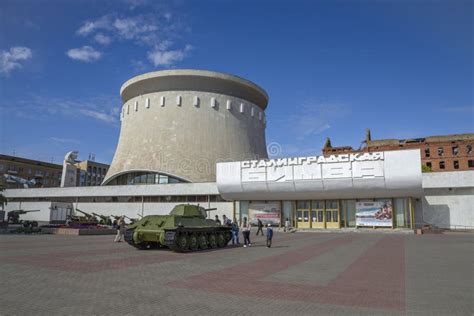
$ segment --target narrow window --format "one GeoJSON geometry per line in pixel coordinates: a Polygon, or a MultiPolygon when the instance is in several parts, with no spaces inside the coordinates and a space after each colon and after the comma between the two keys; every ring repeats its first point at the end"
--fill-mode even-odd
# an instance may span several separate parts
{"type": "Polygon", "coordinates": [[[179,106],[181,106],[181,96],[177,96],[176,99],[176,104],[179,106]]]}
{"type": "Polygon", "coordinates": [[[135,101],[134,106],[134,110],[137,111],[138,111],[138,101],[135,101]]]}
{"type": "Polygon", "coordinates": [[[468,145],[467,144],[466,149],[467,154],[471,154],[472,152],[472,145],[468,145]]]}
{"type": "Polygon", "coordinates": [[[148,98],[147,97],[146,102],[145,104],[146,108],[150,108],[150,99],[148,98]]]}
{"type": "Polygon", "coordinates": [[[459,161],[455,160],[453,163],[454,169],[459,169],[459,161]]]}
{"type": "Polygon", "coordinates": [[[193,100],[193,104],[195,107],[199,107],[199,101],[200,101],[198,96],[194,96],[193,100]]]}
{"type": "Polygon", "coordinates": [[[443,156],[444,155],[444,151],[443,147],[438,147],[438,156],[443,156]]]}
{"type": "Polygon", "coordinates": [[[470,168],[474,168],[474,160],[468,160],[468,167],[470,168]]]}
{"type": "Polygon", "coordinates": [[[161,96],[160,100],[160,104],[162,107],[165,106],[165,97],[163,96],[161,96]]]}
{"type": "Polygon", "coordinates": [[[240,113],[244,113],[245,107],[245,106],[242,102],[240,105],[240,113]]]}
{"type": "Polygon", "coordinates": [[[452,149],[452,154],[456,156],[457,154],[458,156],[459,151],[459,147],[457,146],[453,146],[452,149]]]}
{"type": "Polygon", "coordinates": [[[439,168],[441,169],[445,169],[445,162],[444,161],[440,161],[439,164],[439,168]]]}
{"type": "Polygon", "coordinates": [[[425,148],[425,157],[428,158],[430,157],[430,149],[427,145],[425,148]]]}
{"type": "Polygon", "coordinates": [[[216,108],[216,99],[215,98],[211,98],[211,106],[212,108],[216,108]]]}
{"type": "Polygon", "coordinates": [[[251,111],[251,116],[254,117],[254,109],[252,106],[251,111]]]}
{"type": "Polygon", "coordinates": [[[258,117],[261,122],[262,119],[262,113],[260,110],[258,117]]]}
{"type": "Polygon", "coordinates": [[[232,105],[231,100],[227,100],[227,105],[226,103],[227,110],[231,110],[232,105]]]}

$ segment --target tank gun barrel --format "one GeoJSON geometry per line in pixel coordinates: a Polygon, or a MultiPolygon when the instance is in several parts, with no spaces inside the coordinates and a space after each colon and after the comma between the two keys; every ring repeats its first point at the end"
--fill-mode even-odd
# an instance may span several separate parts
{"type": "Polygon", "coordinates": [[[94,216],[81,210],[77,208],[76,207],[76,211],[77,211],[83,214],[87,217],[92,217],[94,216]]]}

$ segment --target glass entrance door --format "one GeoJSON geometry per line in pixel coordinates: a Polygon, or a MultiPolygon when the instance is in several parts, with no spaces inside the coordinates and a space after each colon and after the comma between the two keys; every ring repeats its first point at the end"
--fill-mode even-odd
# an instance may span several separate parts
{"type": "Polygon", "coordinates": [[[297,201],[296,214],[296,219],[297,227],[300,228],[310,228],[310,218],[309,220],[310,214],[310,201],[297,201]]]}
{"type": "Polygon", "coordinates": [[[326,213],[325,211],[326,219],[326,228],[340,228],[339,204],[339,200],[327,200],[326,203],[326,213]]]}
{"type": "Polygon", "coordinates": [[[324,221],[324,201],[322,200],[315,200],[311,201],[311,227],[314,228],[325,228],[324,221]]]}

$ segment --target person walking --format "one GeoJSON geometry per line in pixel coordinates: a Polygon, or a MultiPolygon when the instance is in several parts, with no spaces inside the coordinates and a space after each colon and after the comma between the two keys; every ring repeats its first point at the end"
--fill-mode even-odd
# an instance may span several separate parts
{"type": "Polygon", "coordinates": [[[242,232],[244,239],[244,245],[243,247],[251,246],[250,237],[251,226],[249,221],[247,221],[247,217],[244,217],[243,221],[241,225],[242,232]]]}
{"type": "Polygon", "coordinates": [[[232,237],[232,245],[238,245],[240,244],[239,239],[239,226],[235,217],[231,225],[232,237]]]}
{"type": "Polygon", "coordinates": [[[124,216],[122,216],[118,219],[117,224],[117,233],[114,241],[117,242],[121,242],[123,235],[126,229],[125,224],[124,216]]]}
{"type": "Polygon", "coordinates": [[[264,235],[263,230],[263,226],[264,226],[261,220],[259,218],[257,223],[258,229],[256,234],[258,237],[259,233],[260,231],[262,236],[264,235]]]}
{"type": "Polygon", "coordinates": [[[290,228],[290,223],[289,218],[286,218],[284,232],[289,232],[290,228]]]}
{"type": "Polygon", "coordinates": [[[270,248],[272,244],[273,232],[273,228],[272,230],[271,224],[268,224],[266,237],[267,237],[266,245],[268,249],[269,248],[270,248]]]}

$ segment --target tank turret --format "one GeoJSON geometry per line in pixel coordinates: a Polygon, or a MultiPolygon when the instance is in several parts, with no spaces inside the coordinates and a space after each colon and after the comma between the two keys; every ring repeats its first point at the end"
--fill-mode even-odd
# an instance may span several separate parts
{"type": "Polygon", "coordinates": [[[125,240],[131,245],[140,249],[146,249],[160,247],[167,247],[178,252],[184,252],[201,250],[211,248],[225,247],[231,238],[231,228],[227,226],[223,226],[210,219],[206,219],[206,212],[212,209],[206,209],[197,205],[190,205],[182,204],[174,207],[168,215],[149,215],[142,218],[133,224],[129,226],[125,234],[125,240]]]}

